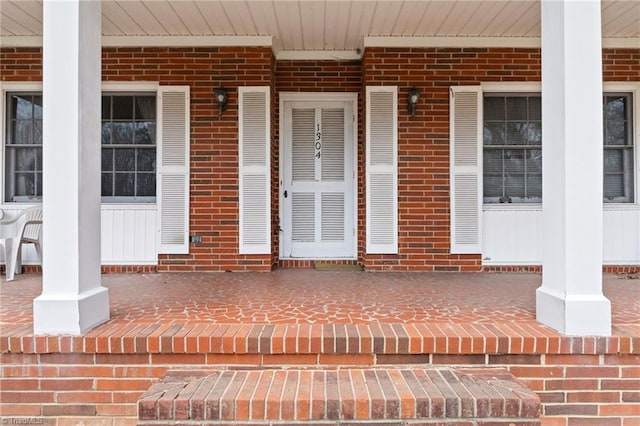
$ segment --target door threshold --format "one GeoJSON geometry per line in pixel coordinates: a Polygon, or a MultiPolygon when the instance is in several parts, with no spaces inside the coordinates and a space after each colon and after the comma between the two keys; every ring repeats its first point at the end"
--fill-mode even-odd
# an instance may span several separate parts
{"type": "Polygon", "coordinates": [[[363,269],[362,265],[355,263],[343,263],[321,262],[314,262],[314,269],[317,270],[327,271],[332,270],[338,270],[342,271],[349,270],[353,270],[362,271],[363,269]]]}
{"type": "Polygon", "coordinates": [[[290,269],[290,268],[301,269],[334,270],[364,270],[363,266],[359,264],[356,258],[309,259],[310,258],[280,258],[277,263],[277,268],[290,269]]]}

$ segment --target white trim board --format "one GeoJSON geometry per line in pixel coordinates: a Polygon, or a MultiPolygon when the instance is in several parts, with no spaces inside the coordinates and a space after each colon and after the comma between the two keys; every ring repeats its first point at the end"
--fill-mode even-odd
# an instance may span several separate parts
{"type": "MultiPolygon", "coordinates": [[[[140,36],[121,36],[110,35],[102,37],[102,47],[171,47],[236,46],[271,47],[277,60],[340,60],[361,59],[363,48],[371,47],[418,48],[449,47],[454,48],[459,47],[480,48],[501,47],[524,48],[541,48],[541,37],[499,37],[451,36],[367,36],[363,37],[359,46],[350,50],[287,50],[281,49],[274,45],[274,39],[272,35],[248,35],[244,36],[196,35],[140,36]]],[[[43,36],[22,36],[3,36],[0,40],[0,47],[42,47],[43,36]]],[[[640,39],[635,36],[625,38],[602,38],[602,48],[640,48],[640,39]]]]}

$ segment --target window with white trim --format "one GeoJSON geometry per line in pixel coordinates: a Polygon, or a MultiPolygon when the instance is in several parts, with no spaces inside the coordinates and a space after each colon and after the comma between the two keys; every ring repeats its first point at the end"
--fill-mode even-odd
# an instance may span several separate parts
{"type": "Polygon", "coordinates": [[[42,101],[42,95],[38,92],[16,92],[6,94],[6,110],[5,165],[5,201],[27,202],[41,199],[42,195],[42,101]]]}
{"type": "Polygon", "coordinates": [[[491,94],[484,95],[483,110],[483,183],[484,203],[541,202],[542,196],[542,139],[541,96],[537,94],[491,94]]]}
{"type": "MultiPolygon", "coordinates": [[[[156,202],[156,159],[157,153],[156,130],[156,93],[151,92],[132,93],[103,93],[102,98],[102,202],[156,202]]],[[[27,202],[42,201],[42,145],[43,141],[42,124],[42,92],[15,92],[7,92],[6,101],[5,167],[5,202],[27,202]]]]}
{"type": "Polygon", "coordinates": [[[125,201],[154,202],[156,193],[156,94],[114,94],[108,93],[102,95],[102,126],[101,130],[102,144],[102,160],[101,189],[103,201],[125,201]]]}
{"type": "Polygon", "coordinates": [[[634,153],[632,125],[632,95],[628,93],[606,93],[603,98],[604,121],[603,125],[604,133],[604,203],[634,203],[634,153]]]}
{"type": "MultiPolygon", "coordinates": [[[[541,95],[533,93],[485,93],[483,99],[483,200],[484,204],[501,203],[540,203],[542,199],[542,140],[541,95]]],[[[603,129],[604,203],[634,203],[634,161],[632,93],[604,93],[603,98],[603,129]]]]}
{"type": "MultiPolygon", "coordinates": [[[[489,84],[479,86],[454,86],[450,88],[450,182],[451,222],[450,231],[451,253],[462,254],[482,253],[483,218],[482,205],[491,210],[493,206],[506,206],[499,203],[540,203],[542,199],[542,135],[540,86],[531,84],[489,84]]],[[[638,83],[605,83],[603,98],[603,203],[638,204],[637,174],[640,162],[640,150],[637,146],[639,120],[638,111],[640,87],[638,83]]]]}

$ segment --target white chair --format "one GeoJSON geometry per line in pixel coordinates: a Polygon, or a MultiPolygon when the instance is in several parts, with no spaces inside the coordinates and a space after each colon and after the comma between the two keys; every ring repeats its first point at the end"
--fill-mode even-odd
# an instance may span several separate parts
{"type": "Polygon", "coordinates": [[[21,248],[22,244],[34,244],[40,265],[42,265],[42,252],[41,241],[42,219],[42,207],[32,207],[24,210],[11,219],[0,220],[0,245],[4,248],[6,276],[6,280],[10,281],[14,279],[14,273],[22,273],[21,248]]]}

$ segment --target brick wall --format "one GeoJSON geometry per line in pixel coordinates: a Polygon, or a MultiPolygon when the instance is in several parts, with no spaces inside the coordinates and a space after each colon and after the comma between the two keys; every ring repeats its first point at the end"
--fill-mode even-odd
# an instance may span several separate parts
{"type": "Polygon", "coordinates": [[[371,48],[366,50],[363,60],[363,85],[395,85],[399,86],[398,119],[398,197],[399,219],[399,255],[368,255],[364,258],[367,269],[463,271],[481,269],[481,259],[479,255],[449,255],[450,244],[449,231],[449,86],[470,85],[493,81],[540,81],[540,53],[538,49],[413,49],[371,48]],[[411,116],[406,108],[407,91],[414,86],[420,90],[421,94],[415,117],[411,116]]]}
{"type": "MultiPolygon", "coordinates": [[[[202,236],[202,244],[191,244],[189,255],[160,255],[158,271],[233,270],[270,270],[272,261],[269,256],[238,255],[238,127],[237,86],[272,86],[274,58],[269,48],[166,48],[104,48],[102,56],[103,81],[152,81],[164,85],[186,85],[190,86],[191,106],[191,189],[190,234],[202,236]],[[212,90],[220,85],[228,88],[229,106],[220,119],[212,90]]],[[[0,73],[2,81],[42,81],[42,54],[40,49],[6,49],[0,49],[0,73]]],[[[133,268],[113,266],[108,271],[129,271],[133,268]]]]}
{"type": "MultiPolygon", "coordinates": [[[[203,236],[202,244],[192,244],[188,255],[160,255],[158,270],[268,270],[275,266],[311,266],[312,262],[278,262],[279,188],[279,93],[283,91],[359,92],[358,191],[358,259],[369,270],[427,270],[464,271],[481,269],[480,255],[449,255],[449,86],[485,82],[540,81],[540,50],[534,49],[491,48],[457,49],[421,49],[367,48],[362,61],[275,61],[269,48],[108,48],[103,50],[103,80],[108,81],[157,81],[161,84],[189,85],[191,89],[191,234],[203,236]],[[272,252],[270,256],[242,256],[238,255],[237,86],[266,85],[272,87],[272,252]],[[399,255],[366,255],[365,248],[364,88],[368,85],[397,85],[399,89],[398,129],[399,133],[399,255]],[[221,85],[229,87],[229,107],[220,120],[211,89],[221,85]],[[420,88],[421,96],[415,117],[411,117],[405,107],[407,91],[413,86],[420,88]]],[[[0,73],[2,81],[41,81],[41,49],[0,48],[0,73]]],[[[604,81],[640,81],[640,49],[610,49],[603,52],[604,81]]]]}
{"type": "MultiPolygon", "coordinates": [[[[398,128],[398,169],[399,255],[363,255],[363,262],[368,270],[413,270],[473,271],[482,269],[480,255],[449,255],[450,239],[449,206],[449,87],[461,85],[477,85],[484,82],[528,82],[541,80],[540,49],[488,48],[449,49],[445,48],[422,49],[368,48],[363,57],[363,85],[397,85],[399,89],[398,128]],[[416,115],[412,118],[405,108],[408,91],[414,85],[421,93],[416,115]]],[[[625,49],[604,50],[603,61],[604,81],[640,81],[640,51],[625,49]]],[[[360,241],[364,239],[364,226],[360,226],[360,241]]]]}
{"type": "Polygon", "coordinates": [[[0,81],[42,81],[42,50],[39,48],[0,48],[0,81]]]}
{"type": "Polygon", "coordinates": [[[640,82],[640,49],[622,49],[605,49],[603,52],[603,79],[608,82],[621,81],[640,82]]]}
{"type": "Polygon", "coordinates": [[[266,255],[239,255],[238,250],[238,107],[237,86],[272,86],[273,57],[270,48],[120,48],[103,50],[103,80],[108,81],[135,81],[144,80],[157,81],[162,85],[189,85],[191,97],[191,188],[190,235],[202,235],[202,243],[191,244],[189,255],[160,255],[158,271],[186,271],[271,270],[271,258],[266,255]],[[219,111],[212,92],[218,86],[228,87],[228,109],[219,117],[219,111]]]}
{"type": "MultiPolygon", "coordinates": [[[[76,338],[38,337],[8,338],[13,353],[0,354],[0,411],[5,418],[20,417],[43,418],[47,424],[69,425],[81,423],[119,426],[135,424],[137,399],[154,381],[170,370],[284,368],[393,367],[397,365],[423,367],[504,367],[540,396],[543,403],[543,425],[556,426],[592,425],[625,426],[639,425],[640,419],[640,356],[629,337],[611,338],[531,337],[524,334],[507,338],[485,337],[462,338],[448,334],[407,339],[392,337],[358,340],[360,351],[351,349],[352,338],[340,339],[311,331],[294,338],[272,335],[269,342],[257,334],[250,333],[251,325],[222,325],[213,327],[201,324],[193,328],[164,325],[148,333],[132,331],[135,325],[110,327],[102,333],[76,338]],[[335,348],[327,349],[327,342],[335,338],[335,348]],[[19,347],[27,353],[14,352],[19,347]]],[[[500,327],[503,333],[509,328],[500,327]]]]}

